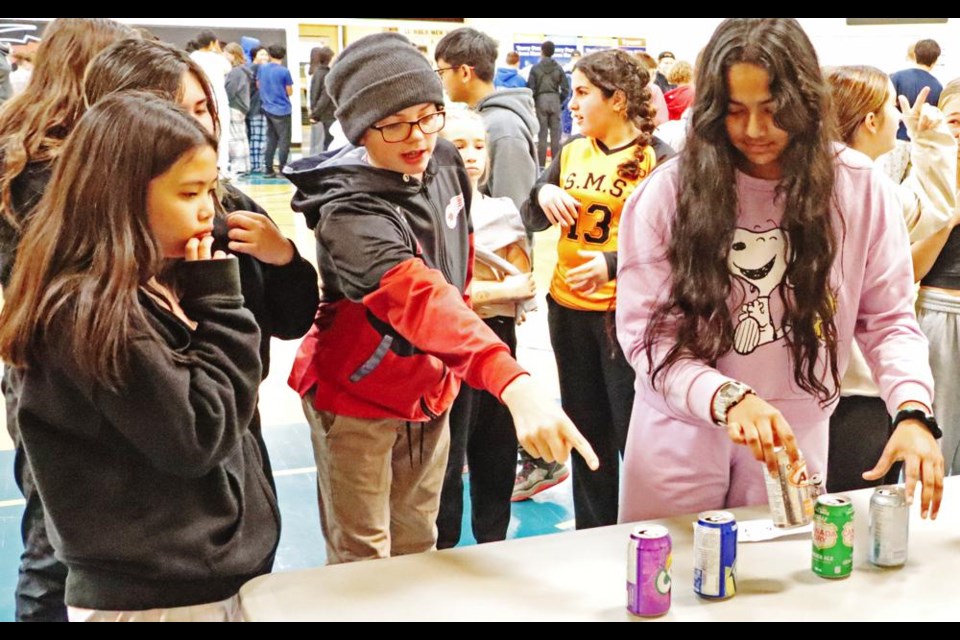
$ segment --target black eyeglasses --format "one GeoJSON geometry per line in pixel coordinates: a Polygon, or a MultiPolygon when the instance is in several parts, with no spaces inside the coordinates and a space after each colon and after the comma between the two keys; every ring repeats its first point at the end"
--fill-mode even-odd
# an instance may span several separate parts
{"type": "Polygon", "coordinates": [[[391,124],[380,126],[373,125],[371,128],[378,131],[382,135],[383,139],[386,143],[401,143],[409,139],[413,132],[413,127],[417,126],[423,134],[428,135],[439,133],[445,127],[445,112],[439,111],[424,116],[415,121],[391,123],[391,124]]]}
{"type": "Polygon", "coordinates": [[[458,69],[462,67],[466,67],[472,70],[475,70],[475,67],[467,65],[456,65],[458,66],[444,67],[435,69],[436,73],[442,78],[444,72],[458,69]]]}

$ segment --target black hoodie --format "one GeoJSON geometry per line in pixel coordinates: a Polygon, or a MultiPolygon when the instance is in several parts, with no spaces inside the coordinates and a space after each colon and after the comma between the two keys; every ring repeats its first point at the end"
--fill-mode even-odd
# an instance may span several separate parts
{"type": "Polygon", "coordinates": [[[460,379],[498,396],[513,379],[523,374],[506,347],[471,310],[465,296],[470,280],[473,261],[469,212],[471,196],[469,179],[455,146],[440,139],[422,180],[368,165],[363,147],[302,160],[285,169],[285,174],[298,188],[292,207],[303,213],[316,235],[323,294],[317,320],[299,352],[289,383],[302,397],[315,390],[314,406],[319,410],[364,419],[392,418],[420,422],[432,420],[447,410],[458,392],[460,379]]]}
{"type": "Polygon", "coordinates": [[[237,260],[220,260],[179,264],[182,309],[199,325],[193,331],[142,293],[139,299],[159,340],[145,331],[128,346],[130,370],[117,391],[104,388],[76,365],[68,332],[50,332],[40,354],[23,373],[19,412],[21,438],[45,509],[50,537],[58,558],[67,565],[66,604],[80,608],[127,611],[181,607],[219,601],[233,596],[246,581],[269,571],[279,537],[279,511],[264,470],[258,444],[249,429],[255,415],[260,378],[259,333],[253,316],[243,305],[237,260]]]}
{"type": "Polygon", "coordinates": [[[532,91],[535,97],[546,94],[555,94],[559,96],[562,103],[570,96],[570,86],[569,81],[562,67],[552,58],[545,57],[531,69],[527,85],[532,91]]]}

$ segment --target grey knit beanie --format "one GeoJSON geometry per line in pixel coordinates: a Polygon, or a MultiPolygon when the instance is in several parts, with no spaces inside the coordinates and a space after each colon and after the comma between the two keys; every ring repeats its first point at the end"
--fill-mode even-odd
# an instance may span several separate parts
{"type": "Polygon", "coordinates": [[[336,107],[335,115],[349,141],[358,146],[365,132],[377,122],[406,108],[423,103],[444,104],[442,84],[437,74],[428,61],[405,36],[394,33],[381,33],[362,38],[345,48],[325,78],[325,85],[336,107]]]}

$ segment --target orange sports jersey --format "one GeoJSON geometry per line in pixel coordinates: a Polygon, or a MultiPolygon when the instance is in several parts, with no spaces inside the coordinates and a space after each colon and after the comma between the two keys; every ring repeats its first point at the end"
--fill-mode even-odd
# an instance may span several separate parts
{"type": "Polygon", "coordinates": [[[571,141],[562,150],[560,158],[560,186],[580,203],[579,218],[576,226],[562,233],[558,246],[558,260],[551,284],[550,295],[560,305],[573,309],[591,311],[606,311],[616,309],[616,280],[610,281],[589,295],[572,291],[566,284],[566,273],[588,261],[578,255],[579,251],[616,252],[618,247],[618,229],[622,207],[635,188],[657,165],[656,155],[651,145],[646,147],[638,178],[634,181],[619,177],[618,167],[634,157],[636,145],[632,144],[618,149],[608,150],[594,139],[585,137],[571,141]]]}

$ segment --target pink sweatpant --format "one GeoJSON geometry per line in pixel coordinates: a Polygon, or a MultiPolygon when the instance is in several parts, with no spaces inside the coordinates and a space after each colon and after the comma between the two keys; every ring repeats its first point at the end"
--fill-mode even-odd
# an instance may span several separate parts
{"type": "MultiPolygon", "coordinates": [[[[707,425],[694,425],[668,417],[648,406],[638,397],[635,401],[623,466],[619,521],[625,523],[664,518],[719,509],[767,504],[767,497],[761,463],[756,461],[748,447],[732,444],[724,429],[707,425]]],[[[811,474],[826,474],[829,422],[811,424],[791,424],[811,474]]]]}

